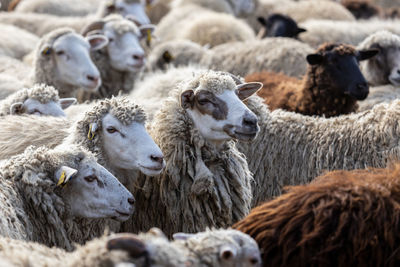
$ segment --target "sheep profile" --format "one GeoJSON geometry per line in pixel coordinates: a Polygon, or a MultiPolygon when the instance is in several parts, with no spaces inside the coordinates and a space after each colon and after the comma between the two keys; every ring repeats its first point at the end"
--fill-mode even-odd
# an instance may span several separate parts
{"type": "Polygon", "coordinates": [[[258,17],[258,22],[262,25],[262,29],[258,32],[257,36],[260,40],[265,37],[283,37],[296,38],[301,33],[306,31],[306,29],[300,28],[294,20],[288,16],[282,15],[283,14],[274,13],[266,18],[262,17],[258,17]]]}
{"type": "Polygon", "coordinates": [[[308,185],[288,187],[283,195],[265,203],[251,211],[247,217],[232,227],[250,235],[256,240],[262,252],[263,266],[398,266],[400,262],[400,254],[398,250],[400,243],[400,234],[398,233],[400,212],[399,208],[400,190],[400,163],[386,169],[374,169],[347,171],[334,171],[317,178],[315,182],[308,185]]]}
{"type": "Polygon", "coordinates": [[[73,243],[76,242],[81,244],[94,237],[101,235],[105,228],[101,218],[114,218],[121,221],[126,220],[133,212],[134,199],[131,193],[119,183],[117,179],[103,167],[97,163],[93,155],[81,147],[71,145],[51,150],[45,147],[36,148],[28,147],[23,153],[2,162],[0,168],[0,183],[2,204],[0,209],[1,217],[0,235],[28,241],[34,241],[50,246],[57,246],[69,250],[73,249],[73,243]]]}
{"type": "Polygon", "coordinates": [[[8,115],[27,114],[43,115],[58,116],[66,116],[63,110],[76,102],[76,98],[64,98],[60,99],[57,92],[54,87],[43,84],[37,84],[30,88],[24,88],[9,96],[5,99],[0,101],[0,116],[8,115]]]}
{"type": "Polygon", "coordinates": [[[246,81],[255,81],[263,83],[263,88],[258,95],[263,97],[271,110],[274,110],[279,108],[307,115],[316,115],[330,117],[353,112],[357,110],[357,100],[364,100],[368,95],[369,89],[368,85],[359,68],[358,61],[369,59],[378,53],[377,49],[363,50],[357,50],[351,46],[343,44],[338,44],[326,43],[318,48],[316,53],[307,55],[307,61],[309,65],[306,75],[300,80],[280,74],[276,74],[270,72],[258,73],[246,76],[246,81]]]}
{"type": "Polygon", "coordinates": [[[152,226],[160,228],[169,236],[178,231],[191,233],[205,230],[208,227],[227,227],[247,214],[249,210],[252,197],[250,183],[252,179],[251,174],[248,170],[245,158],[238,152],[232,139],[247,141],[254,139],[258,131],[257,120],[253,113],[249,111],[241,101],[253,94],[262,86],[258,83],[248,83],[237,86],[231,75],[226,73],[210,71],[205,71],[197,74],[191,79],[179,85],[163,103],[159,111],[155,116],[149,128],[150,133],[163,152],[166,162],[166,167],[162,174],[151,179],[141,177],[128,187],[138,200],[138,209],[134,219],[123,224],[123,230],[129,232],[136,232],[148,230],[152,226]]]}

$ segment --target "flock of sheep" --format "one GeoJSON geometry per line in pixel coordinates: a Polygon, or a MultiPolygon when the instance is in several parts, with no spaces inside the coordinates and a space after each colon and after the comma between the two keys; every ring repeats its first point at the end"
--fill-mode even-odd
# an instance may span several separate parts
{"type": "Polygon", "coordinates": [[[250,266],[399,266],[400,258],[400,123],[400,0],[392,0],[11,0],[1,0],[0,31],[3,37],[0,41],[0,266],[250,266]]]}

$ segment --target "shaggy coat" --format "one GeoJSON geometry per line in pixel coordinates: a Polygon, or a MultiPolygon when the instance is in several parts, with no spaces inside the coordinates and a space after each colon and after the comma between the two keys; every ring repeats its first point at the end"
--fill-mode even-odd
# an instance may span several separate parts
{"type": "Polygon", "coordinates": [[[372,109],[375,105],[383,103],[389,103],[397,99],[400,99],[400,90],[399,88],[392,85],[384,85],[382,86],[378,86],[370,88],[370,92],[367,99],[358,103],[358,108],[357,112],[367,111],[368,110],[372,109]]]}
{"type": "Polygon", "coordinates": [[[93,157],[92,154],[80,147],[69,146],[69,152],[53,150],[43,147],[36,149],[32,147],[27,148],[24,153],[13,157],[6,161],[2,162],[0,174],[0,185],[2,189],[0,193],[2,201],[0,213],[0,234],[7,237],[24,240],[38,242],[50,246],[57,246],[68,250],[72,250],[74,242],[82,243],[104,232],[105,227],[100,220],[74,219],[68,216],[69,208],[63,201],[62,192],[56,185],[54,173],[63,163],[73,168],[78,168],[80,158],[93,157]]]}
{"type": "Polygon", "coordinates": [[[244,157],[237,149],[233,141],[224,142],[219,147],[203,138],[193,124],[186,111],[180,104],[180,93],[187,89],[195,89],[199,82],[203,84],[202,88],[207,88],[214,92],[228,88],[235,88],[235,83],[229,75],[222,75],[206,72],[193,79],[189,84],[185,83],[178,87],[164,103],[152,122],[150,129],[150,134],[163,152],[166,163],[166,168],[162,174],[153,178],[139,178],[134,185],[126,186],[134,194],[138,204],[135,218],[124,223],[123,230],[134,233],[147,230],[151,227],[159,227],[169,236],[176,232],[180,231],[192,233],[204,230],[208,227],[227,227],[239,220],[249,212],[252,197],[250,184],[252,177],[244,157]]]}
{"type": "Polygon", "coordinates": [[[234,228],[250,235],[255,239],[261,248],[264,266],[398,266],[400,262],[400,234],[398,230],[400,226],[400,163],[387,169],[373,169],[349,171],[334,171],[317,178],[316,182],[308,185],[287,188],[287,193],[256,208],[245,219],[234,225],[234,228]]]}
{"type": "Polygon", "coordinates": [[[280,110],[270,112],[260,97],[250,97],[247,102],[248,107],[257,115],[260,128],[260,132],[254,141],[250,143],[237,143],[239,150],[246,155],[249,165],[249,169],[253,173],[256,186],[253,187],[253,207],[262,202],[274,196],[280,195],[283,186],[304,184],[309,182],[325,170],[350,169],[362,169],[369,166],[378,168],[386,166],[389,160],[400,159],[400,149],[398,142],[400,135],[398,127],[398,119],[400,115],[400,101],[396,100],[388,104],[379,104],[369,111],[331,118],[312,117],[280,110]]]}
{"type": "MultiPolygon", "coordinates": [[[[282,109],[306,115],[315,115],[329,117],[337,116],[343,114],[348,114],[356,111],[358,107],[356,98],[344,93],[342,88],[338,88],[336,81],[331,79],[330,70],[326,64],[318,64],[316,65],[309,65],[306,75],[300,80],[280,74],[265,72],[258,73],[246,76],[246,81],[257,81],[263,83],[263,87],[259,94],[264,99],[270,110],[282,109]]],[[[325,52],[330,52],[341,55],[356,55],[356,50],[350,46],[325,44],[316,51],[324,56],[325,52]]]]}
{"type": "Polygon", "coordinates": [[[54,87],[43,84],[37,84],[31,88],[27,88],[20,90],[4,99],[5,100],[0,101],[0,116],[10,115],[10,108],[14,103],[23,102],[27,100],[27,99],[31,99],[36,100],[43,104],[49,103],[50,101],[57,102],[59,101],[58,91],[54,89],[54,87]]]}
{"type": "Polygon", "coordinates": [[[2,36],[7,36],[7,38],[2,38],[0,41],[0,54],[12,57],[20,60],[27,54],[31,52],[33,48],[40,39],[35,35],[22,29],[12,25],[6,25],[2,24],[0,32],[2,36]]]}

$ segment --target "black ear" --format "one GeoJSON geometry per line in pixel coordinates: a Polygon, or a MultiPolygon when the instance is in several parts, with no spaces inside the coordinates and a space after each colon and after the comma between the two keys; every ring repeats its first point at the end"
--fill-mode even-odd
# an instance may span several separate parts
{"type": "Polygon", "coordinates": [[[184,110],[185,109],[193,107],[194,103],[194,91],[192,90],[185,90],[181,95],[181,106],[184,110]]]}
{"type": "Polygon", "coordinates": [[[297,30],[297,34],[299,34],[303,32],[306,32],[307,30],[303,28],[298,28],[297,30]]]}
{"type": "Polygon", "coordinates": [[[264,17],[257,17],[257,20],[261,25],[266,26],[267,24],[267,22],[264,17]]]}
{"type": "Polygon", "coordinates": [[[373,57],[379,53],[379,50],[377,49],[370,49],[366,50],[358,50],[357,60],[358,59],[360,61],[369,59],[373,57]]]}
{"type": "Polygon", "coordinates": [[[308,54],[306,58],[308,63],[311,65],[315,65],[320,64],[323,62],[324,58],[322,55],[318,54],[308,54]]]}

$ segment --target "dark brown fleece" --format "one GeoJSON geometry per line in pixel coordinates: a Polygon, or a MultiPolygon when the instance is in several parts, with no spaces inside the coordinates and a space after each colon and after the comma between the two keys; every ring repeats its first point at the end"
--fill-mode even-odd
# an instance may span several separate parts
{"type": "MultiPolygon", "coordinates": [[[[335,81],[330,79],[324,64],[319,65],[309,65],[306,75],[301,80],[278,73],[270,72],[264,72],[251,74],[245,77],[246,82],[256,81],[264,84],[263,88],[259,91],[258,95],[263,97],[271,110],[282,109],[299,113],[306,115],[314,115],[330,117],[351,113],[356,111],[358,107],[356,100],[351,96],[340,93],[342,90],[337,87],[335,81]]],[[[349,54],[355,54],[355,49],[347,45],[340,45],[336,46],[329,44],[323,44],[315,53],[323,54],[327,51],[333,51],[340,55],[349,54]]]]}
{"type": "Polygon", "coordinates": [[[264,266],[349,266],[353,267],[362,266],[400,266],[400,163],[386,169],[378,169],[347,171],[336,171],[328,173],[318,178],[312,184],[285,188],[288,192],[256,208],[244,219],[237,223],[232,227],[252,236],[257,242],[262,252],[264,266]]]}

